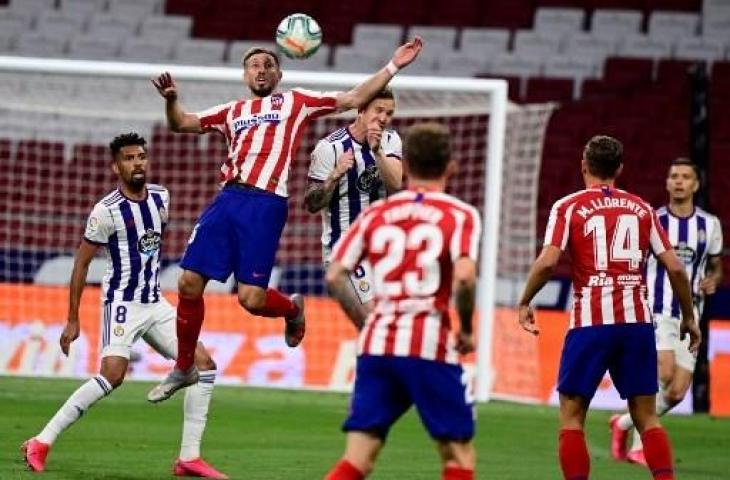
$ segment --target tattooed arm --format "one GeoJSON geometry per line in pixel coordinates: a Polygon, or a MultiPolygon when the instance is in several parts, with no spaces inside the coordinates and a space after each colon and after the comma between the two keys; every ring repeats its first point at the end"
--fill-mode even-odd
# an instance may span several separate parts
{"type": "Polygon", "coordinates": [[[310,181],[304,199],[307,210],[311,213],[315,213],[321,210],[328,205],[333,194],[337,188],[340,179],[354,164],[354,155],[352,150],[348,150],[339,157],[334,169],[326,179],[322,182],[318,182],[310,181]]]}

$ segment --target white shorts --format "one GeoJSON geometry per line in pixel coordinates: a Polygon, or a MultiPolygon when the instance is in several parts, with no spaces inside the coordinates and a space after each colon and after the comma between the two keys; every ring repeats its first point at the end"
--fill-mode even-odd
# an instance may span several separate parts
{"type": "Polygon", "coordinates": [[[675,361],[678,366],[693,373],[695,366],[697,356],[688,350],[689,344],[689,335],[686,335],[684,340],[680,340],[680,319],[669,316],[654,314],[656,347],[658,351],[673,351],[675,356],[675,361]]]}
{"type": "MultiPolygon", "coordinates": [[[[371,267],[368,262],[363,262],[357,266],[355,270],[349,274],[350,282],[352,289],[362,304],[366,304],[373,299],[373,295],[372,291],[373,287],[371,267]]],[[[331,262],[325,261],[324,263],[325,271],[331,262]]]]}
{"type": "Polygon", "coordinates": [[[143,304],[132,302],[117,301],[102,304],[102,314],[101,333],[102,345],[101,356],[119,356],[129,359],[132,346],[140,337],[157,352],[167,359],[173,359],[177,357],[176,309],[163,298],[158,303],[143,304]]]}

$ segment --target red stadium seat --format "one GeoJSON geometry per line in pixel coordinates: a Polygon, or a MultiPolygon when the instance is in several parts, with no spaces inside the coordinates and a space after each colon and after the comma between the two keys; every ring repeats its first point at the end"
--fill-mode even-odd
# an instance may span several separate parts
{"type": "Polygon", "coordinates": [[[538,78],[529,78],[527,81],[526,94],[524,98],[525,102],[530,103],[546,102],[550,101],[569,102],[573,99],[574,80],[570,79],[538,78]]]}
{"type": "Polygon", "coordinates": [[[649,84],[652,80],[653,66],[653,61],[649,59],[626,58],[620,57],[611,57],[606,60],[604,71],[604,79],[607,84],[619,89],[632,89],[649,84]]]}

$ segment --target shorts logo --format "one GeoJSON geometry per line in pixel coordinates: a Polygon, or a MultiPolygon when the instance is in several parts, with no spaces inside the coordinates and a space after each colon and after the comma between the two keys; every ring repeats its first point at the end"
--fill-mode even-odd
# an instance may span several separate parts
{"type": "Polygon", "coordinates": [[[121,325],[117,325],[114,329],[113,332],[115,336],[120,337],[124,335],[124,329],[121,325]]]}
{"type": "Polygon", "coordinates": [[[366,293],[370,291],[370,286],[369,282],[363,280],[359,282],[359,290],[364,293],[366,293]]]}
{"type": "Polygon", "coordinates": [[[149,228],[144,235],[142,235],[138,241],[138,251],[143,254],[148,256],[152,255],[160,249],[161,241],[161,234],[149,228]]]}

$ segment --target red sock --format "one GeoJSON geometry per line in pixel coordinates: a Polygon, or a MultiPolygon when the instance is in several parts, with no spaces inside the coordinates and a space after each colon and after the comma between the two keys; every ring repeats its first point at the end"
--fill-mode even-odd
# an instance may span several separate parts
{"type": "Polygon", "coordinates": [[[346,460],[342,459],[329,471],[324,480],[363,480],[365,477],[363,473],[356,468],[356,467],[346,460]]]}
{"type": "Polygon", "coordinates": [[[452,466],[448,466],[443,469],[442,476],[442,480],[474,480],[474,470],[466,469],[452,466]]]}
{"type": "Polygon", "coordinates": [[[187,299],[179,296],[177,311],[177,326],[178,348],[176,366],[179,370],[186,371],[192,367],[194,362],[194,354],[202,325],[204,317],[204,302],[203,297],[192,299],[187,299]]]}
{"type": "Polygon", "coordinates": [[[583,431],[574,429],[561,429],[559,437],[559,458],[561,467],[565,480],[587,480],[590,472],[590,460],[583,431]]]}
{"type": "Polygon", "coordinates": [[[296,316],[299,311],[297,306],[292,302],[290,298],[275,290],[270,288],[266,290],[266,304],[261,308],[250,312],[256,315],[267,317],[280,317],[291,318],[296,316]]]}
{"type": "Polygon", "coordinates": [[[656,427],[645,430],[641,436],[643,445],[644,454],[648,465],[655,480],[674,480],[674,475],[672,457],[672,450],[668,436],[662,427],[656,427]]]}

